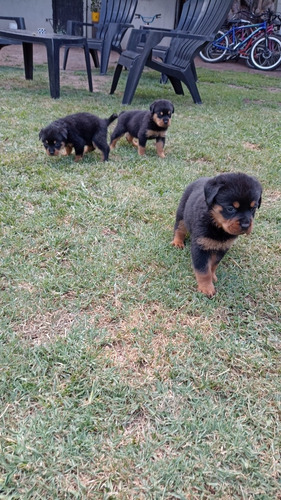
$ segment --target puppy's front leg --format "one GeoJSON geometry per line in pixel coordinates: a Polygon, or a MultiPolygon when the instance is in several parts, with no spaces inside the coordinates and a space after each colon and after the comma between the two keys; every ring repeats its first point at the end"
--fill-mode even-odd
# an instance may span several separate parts
{"type": "Polygon", "coordinates": [[[211,252],[202,250],[198,245],[194,243],[191,249],[193,265],[199,291],[211,298],[215,295],[216,291],[213,282],[213,278],[217,279],[215,276],[214,257],[211,252]]]}
{"type": "Polygon", "coordinates": [[[138,154],[142,156],[145,155],[146,150],[146,146],[147,138],[144,133],[140,133],[138,139],[138,154]]]}
{"type": "Polygon", "coordinates": [[[73,139],[73,146],[75,150],[75,159],[73,159],[77,162],[81,160],[83,156],[85,144],[85,142],[82,138],[76,137],[74,141],[73,139]]]}
{"type": "Polygon", "coordinates": [[[159,157],[164,158],[165,158],[164,150],[165,142],[165,138],[163,137],[157,137],[156,140],[156,150],[159,157]]]}
{"type": "Polygon", "coordinates": [[[69,156],[71,154],[73,147],[73,145],[71,144],[66,144],[64,148],[64,152],[63,155],[65,156],[69,156]]]}

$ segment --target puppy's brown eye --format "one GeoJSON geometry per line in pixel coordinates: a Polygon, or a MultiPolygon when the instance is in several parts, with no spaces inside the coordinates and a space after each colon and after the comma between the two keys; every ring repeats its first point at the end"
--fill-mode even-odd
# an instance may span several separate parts
{"type": "Polygon", "coordinates": [[[54,144],[58,143],[56,142],[58,141],[54,140],[54,144]]]}
{"type": "Polygon", "coordinates": [[[226,210],[228,214],[235,214],[236,212],[236,208],[232,206],[228,206],[227,208],[226,206],[226,210]]]}
{"type": "Polygon", "coordinates": [[[160,112],[160,116],[163,116],[163,112],[160,112]]]}
{"type": "Polygon", "coordinates": [[[45,143],[48,144],[48,140],[46,140],[45,143]]]}
{"type": "Polygon", "coordinates": [[[167,116],[171,116],[171,112],[169,110],[167,114],[169,115],[167,116]]]}

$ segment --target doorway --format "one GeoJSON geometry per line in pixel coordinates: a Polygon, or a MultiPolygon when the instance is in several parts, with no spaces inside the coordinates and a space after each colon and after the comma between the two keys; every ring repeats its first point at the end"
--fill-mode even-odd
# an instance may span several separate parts
{"type": "Polygon", "coordinates": [[[66,24],[68,20],[72,20],[79,21],[83,22],[83,0],[52,0],[53,20],[53,29],[55,33],[66,33],[66,24]]]}

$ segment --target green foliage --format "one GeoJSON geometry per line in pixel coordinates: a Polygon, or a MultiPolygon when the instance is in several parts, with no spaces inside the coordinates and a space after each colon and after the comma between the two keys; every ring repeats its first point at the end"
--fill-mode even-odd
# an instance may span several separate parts
{"type": "Polygon", "coordinates": [[[175,112],[166,142],[166,159],[157,158],[154,144],[150,141],[145,158],[137,156],[137,151],[122,138],[105,165],[98,151],[89,154],[78,164],[70,157],[48,158],[37,136],[41,128],[54,119],[73,112],[88,111],[103,117],[122,110],[121,95],[124,77],[116,95],[108,96],[112,72],[108,78],[93,76],[98,89],[93,95],[87,93],[84,72],[73,74],[71,84],[63,76],[61,100],[51,100],[48,93],[46,67],[36,67],[34,82],[24,82],[21,69],[1,68],[1,119],[0,146],[1,188],[1,315],[0,386],[1,410],[0,497],[18,499],[169,499],[236,498],[276,499],[280,493],[280,216],[281,194],[280,157],[280,77],[276,74],[266,75],[198,69],[202,107],[193,104],[189,95],[175,96],[170,85],[161,86],[155,72],[145,71],[131,108],[147,109],[154,99],[161,97],[173,100],[175,112]],[[211,301],[197,292],[188,246],[181,252],[170,246],[177,204],[186,185],[201,175],[211,176],[226,171],[242,171],[258,177],[264,188],[263,200],[251,237],[240,237],[218,268],[217,296],[211,301]]]}

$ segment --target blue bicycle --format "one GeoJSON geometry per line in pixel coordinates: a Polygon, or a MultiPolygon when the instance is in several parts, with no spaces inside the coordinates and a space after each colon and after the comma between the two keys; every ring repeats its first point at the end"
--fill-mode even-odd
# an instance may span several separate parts
{"type": "MultiPolygon", "coordinates": [[[[269,9],[266,13],[262,14],[263,20],[260,22],[252,22],[246,19],[230,20],[230,28],[226,31],[222,29],[216,35],[215,40],[202,49],[199,54],[202,59],[207,62],[218,62],[241,57],[246,59],[247,64],[253,68],[266,71],[273,70],[281,65],[281,37],[275,33],[278,19],[280,24],[280,15],[272,13],[269,9]]],[[[252,15],[252,19],[257,16],[252,15]]]]}

